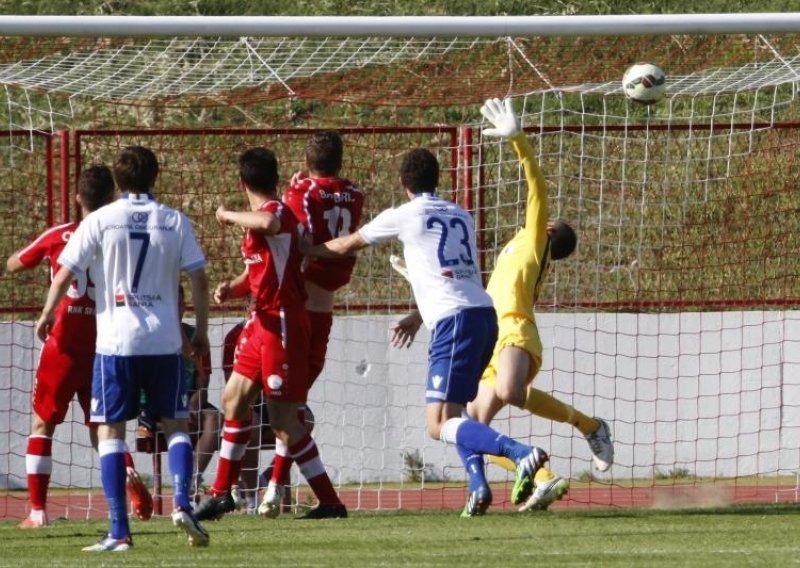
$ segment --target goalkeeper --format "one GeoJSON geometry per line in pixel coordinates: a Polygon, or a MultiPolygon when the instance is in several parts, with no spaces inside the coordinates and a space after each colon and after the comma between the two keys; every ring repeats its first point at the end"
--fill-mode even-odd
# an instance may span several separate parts
{"type": "MultiPolygon", "coordinates": [[[[609,427],[604,420],[588,416],[531,385],[541,367],[543,349],[535,319],[534,308],[550,261],[567,258],[574,251],[577,239],[574,231],[565,221],[548,221],[548,206],[545,181],[530,144],[523,132],[510,100],[488,99],[481,109],[481,114],[494,126],[483,130],[483,135],[503,137],[509,141],[523,167],[527,185],[527,198],[525,224],[500,252],[487,287],[498,316],[499,334],[490,363],[482,374],[477,397],[467,406],[470,416],[488,425],[500,409],[509,404],[553,421],[570,423],[587,438],[597,470],[605,471],[612,465],[614,453],[609,427]]],[[[568,481],[541,467],[535,479],[535,490],[522,509],[545,509],[568,491],[568,481]]],[[[394,325],[392,341],[398,348],[411,342],[419,326],[419,314],[413,313],[394,325]]],[[[508,468],[513,468],[513,464],[504,464],[495,457],[488,458],[508,468]]]]}
{"type": "MultiPolygon", "coordinates": [[[[604,472],[612,465],[614,452],[607,423],[601,419],[590,417],[531,385],[541,367],[543,350],[534,315],[534,309],[549,263],[570,256],[575,248],[577,239],[574,230],[564,221],[548,221],[549,210],[544,176],[535,158],[533,149],[523,132],[510,100],[488,99],[481,109],[481,113],[495,127],[483,130],[486,136],[501,136],[509,141],[523,168],[527,185],[527,198],[525,224],[500,252],[487,287],[498,315],[499,335],[491,360],[482,377],[477,397],[469,406],[470,415],[487,424],[506,403],[527,410],[532,414],[555,421],[570,423],[585,436],[590,446],[596,468],[604,472]]],[[[556,498],[560,498],[568,487],[567,481],[544,470],[536,481],[537,489],[527,503],[527,508],[545,508],[556,498]]]]}

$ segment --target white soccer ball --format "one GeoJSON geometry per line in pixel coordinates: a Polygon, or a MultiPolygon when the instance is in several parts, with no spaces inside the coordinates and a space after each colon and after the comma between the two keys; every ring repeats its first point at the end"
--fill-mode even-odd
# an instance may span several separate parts
{"type": "Polygon", "coordinates": [[[659,66],[648,63],[637,63],[628,68],[623,77],[622,84],[625,95],[630,99],[641,104],[652,104],[663,98],[666,90],[666,77],[663,71],[659,66]]]}

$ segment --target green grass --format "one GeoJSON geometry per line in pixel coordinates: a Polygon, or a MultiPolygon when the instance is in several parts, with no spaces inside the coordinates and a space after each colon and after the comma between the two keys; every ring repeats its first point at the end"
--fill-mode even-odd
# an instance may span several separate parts
{"type": "Polygon", "coordinates": [[[106,522],[60,521],[50,528],[36,532],[17,530],[11,522],[0,523],[0,540],[3,551],[0,566],[73,566],[77,565],[154,566],[348,566],[496,566],[695,566],[785,566],[797,564],[800,553],[800,506],[752,506],[721,509],[672,511],[619,510],[562,511],[536,514],[492,513],[482,518],[462,519],[454,512],[354,514],[348,520],[303,522],[285,516],[273,521],[242,515],[230,515],[220,522],[207,524],[213,540],[209,549],[191,549],[166,519],[156,519],[146,524],[133,521],[135,550],[109,558],[80,552],[80,548],[99,539],[106,529],[106,522]]]}

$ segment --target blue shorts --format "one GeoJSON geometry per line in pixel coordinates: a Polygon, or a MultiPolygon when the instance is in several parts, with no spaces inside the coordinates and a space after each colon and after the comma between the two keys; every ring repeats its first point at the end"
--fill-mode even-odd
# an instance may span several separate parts
{"type": "Polygon", "coordinates": [[[131,356],[95,355],[93,373],[90,421],[96,423],[109,423],[122,422],[133,419],[138,415],[141,405],[140,392],[145,392],[146,410],[153,416],[178,419],[189,417],[188,398],[184,373],[184,363],[182,353],[171,355],[153,355],[131,356]]]}
{"type": "Polygon", "coordinates": [[[465,405],[476,397],[480,378],[491,357],[498,334],[498,327],[496,313],[493,307],[467,309],[438,321],[433,330],[429,347],[429,366],[426,387],[426,403],[456,402],[465,405]]]}

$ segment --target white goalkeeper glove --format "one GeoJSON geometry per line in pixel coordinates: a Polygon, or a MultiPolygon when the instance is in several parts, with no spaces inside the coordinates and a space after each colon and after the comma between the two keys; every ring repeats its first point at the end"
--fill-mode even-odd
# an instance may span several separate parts
{"type": "Polygon", "coordinates": [[[508,138],[521,131],[521,127],[519,119],[512,109],[512,101],[509,99],[501,100],[497,98],[488,99],[480,109],[481,114],[495,127],[483,129],[482,133],[487,136],[496,136],[508,138]]]}

